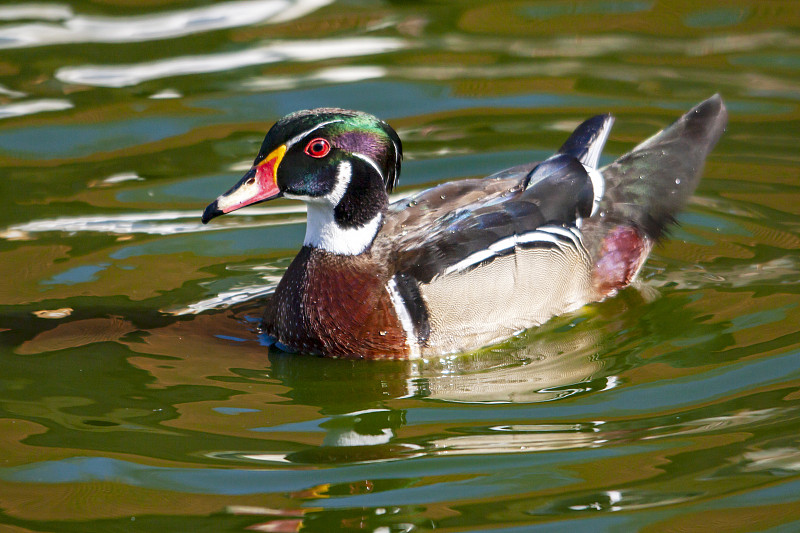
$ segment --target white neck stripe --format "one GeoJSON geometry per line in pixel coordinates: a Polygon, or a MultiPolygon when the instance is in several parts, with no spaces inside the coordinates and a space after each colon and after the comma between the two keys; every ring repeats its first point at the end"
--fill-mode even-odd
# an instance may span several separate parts
{"type": "Polygon", "coordinates": [[[378,213],[375,217],[364,225],[353,228],[342,227],[334,220],[334,210],[344,196],[351,180],[352,166],[349,161],[341,161],[338,166],[335,186],[333,190],[325,196],[313,198],[305,196],[295,197],[305,202],[308,208],[306,232],[304,241],[305,245],[340,255],[357,255],[366,251],[371,245],[380,227],[382,220],[382,214],[378,213]]]}
{"type": "Polygon", "coordinates": [[[328,206],[324,206],[319,204],[309,203],[306,233],[304,245],[324,250],[339,255],[358,255],[366,251],[371,245],[380,227],[382,220],[382,214],[378,214],[370,221],[364,225],[354,228],[342,228],[333,218],[333,210],[328,206]]]}

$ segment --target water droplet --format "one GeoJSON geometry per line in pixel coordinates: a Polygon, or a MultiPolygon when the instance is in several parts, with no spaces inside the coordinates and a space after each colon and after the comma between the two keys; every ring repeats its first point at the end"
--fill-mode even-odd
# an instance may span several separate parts
{"type": "Polygon", "coordinates": [[[678,185],[680,185],[681,181],[680,177],[675,179],[675,184],[678,185]]]}
{"type": "Polygon", "coordinates": [[[387,333],[387,331],[385,331],[381,330],[380,332],[379,330],[379,333],[381,336],[385,336],[387,333]]]}
{"type": "Polygon", "coordinates": [[[444,200],[445,199],[445,195],[440,195],[440,199],[444,200]]]}

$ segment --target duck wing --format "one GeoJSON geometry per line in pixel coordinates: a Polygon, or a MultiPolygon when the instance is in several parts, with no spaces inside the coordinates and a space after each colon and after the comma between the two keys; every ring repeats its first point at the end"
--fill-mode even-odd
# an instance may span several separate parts
{"type": "Polygon", "coordinates": [[[614,122],[614,118],[611,114],[596,115],[579,125],[561,147],[557,153],[570,155],[587,167],[596,168],[603,148],[607,140],[614,122]]]}
{"type": "MultiPolygon", "coordinates": [[[[412,197],[403,199],[391,205],[382,232],[386,236],[399,234],[410,227],[428,228],[457,210],[475,210],[508,200],[531,186],[540,178],[550,176],[550,172],[545,172],[547,167],[537,168],[543,163],[531,162],[499,171],[485,178],[477,179],[469,179],[446,183],[420,193],[412,197]]],[[[570,156],[577,160],[590,172],[597,167],[600,155],[607,139],[614,121],[610,114],[594,116],[579,125],[556,153],[570,156]]],[[[598,187],[594,177],[592,177],[595,195],[602,194],[602,186],[598,187]]]]}
{"type": "MultiPolygon", "coordinates": [[[[592,181],[583,165],[571,155],[558,154],[522,174],[508,171],[480,180],[468,180],[440,185],[417,195],[406,201],[409,208],[390,212],[391,224],[393,244],[396,255],[396,272],[409,276],[422,283],[429,283],[436,277],[486,264],[495,258],[514,253],[517,247],[555,246],[554,240],[568,242],[570,246],[578,246],[577,234],[569,234],[564,228],[576,228],[579,220],[590,215],[594,196],[592,181]]],[[[525,166],[516,168],[524,171],[525,166]]]]}

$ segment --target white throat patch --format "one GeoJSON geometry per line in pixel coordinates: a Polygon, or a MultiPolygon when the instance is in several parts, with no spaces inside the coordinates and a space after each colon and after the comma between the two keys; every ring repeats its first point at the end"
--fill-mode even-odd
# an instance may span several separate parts
{"type": "Polygon", "coordinates": [[[307,206],[307,224],[304,245],[324,250],[338,255],[359,255],[368,249],[377,233],[383,216],[379,214],[363,226],[355,228],[342,228],[334,219],[334,209],[342,199],[350,183],[352,172],[352,164],[347,161],[341,161],[337,169],[337,175],[335,187],[328,195],[317,198],[310,198],[306,196],[295,196],[287,194],[284,197],[303,200],[307,206]]]}

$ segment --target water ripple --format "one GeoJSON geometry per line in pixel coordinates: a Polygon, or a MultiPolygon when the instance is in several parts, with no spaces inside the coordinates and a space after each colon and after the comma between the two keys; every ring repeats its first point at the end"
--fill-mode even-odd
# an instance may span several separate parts
{"type": "Polygon", "coordinates": [[[31,23],[11,26],[0,29],[0,48],[20,48],[72,43],[111,43],[138,42],[174,38],[216,30],[247,26],[267,22],[282,22],[303,16],[332,2],[332,0],[243,0],[209,5],[205,7],[147,15],[127,17],[102,17],[73,15],[69,9],[55,6],[45,9],[39,6],[13,6],[0,8],[0,19],[10,20],[34,17],[52,20],[63,20],[62,24],[31,23]]]}
{"type": "Polygon", "coordinates": [[[181,75],[226,71],[249,66],[261,65],[286,61],[315,61],[336,58],[360,56],[390,52],[405,47],[404,41],[392,38],[350,38],[346,39],[282,42],[274,43],[259,47],[234,52],[214,54],[178,57],[144,63],[121,65],[87,65],[75,67],[63,67],[57,71],[55,77],[62,82],[103,87],[120,87],[136,85],[145,81],[181,75]]]}
{"type": "MultiPolygon", "coordinates": [[[[212,231],[227,228],[225,224],[216,224],[212,226],[204,226],[200,221],[199,209],[192,211],[165,211],[145,213],[72,217],[61,217],[53,219],[44,219],[11,226],[0,232],[0,237],[9,240],[31,239],[30,234],[55,231],[66,232],[97,232],[115,234],[136,234],[168,235],[204,231],[212,231]],[[192,221],[180,221],[188,218],[192,221]]],[[[306,212],[303,205],[285,207],[253,208],[244,213],[231,213],[235,215],[280,215],[306,212]]],[[[237,228],[297,223],[303,220],[282,219],[278,221],[236,222],[237,228]]]]}
{"type": "MultiPolygon", "coordinates": [[[[301,223],[306,220],[301,217],[282,217],[278,219],[265,220],[257,218],[246,222],[238,221],[227,222],[223,220],[210,225],[205,225],[200,222],[200,209],[187,211],[164,211],[133,213],[118,215],[107,215],[64,217],[35,220],[24,223],[12,225],[0,231],[0,239],[13,240],[31,240],[34,233],[55,232],[77,233],[82,232],[97,232],[117,235],[132,234],[170,235],[203,231],[217,231],[234,227],[238,229],[253,227],[265,227],[301,223]]],[[[229,217],[253,217],[283,215],[303,215],[307,211],[304,203],[263,207],[250,207],[246,210],[229,213],[229,217]]],[[[125,173],[106,178],[103,183],[111,184],[121,181],[142,179],[135,174],[125,173]]],[[[412,190],[390,195],[390,201],[395,202],[419,191],[412,190]]]]}
{"type": "Polygon", "coordinates": [[[74,107],[70,101],[62,99],[41,99],[2,105],[0,105],[0,119],[34,114],[49,111],[58,111],[68,109],[74,107]]]}
{"type": "Polygon", "coordinates": [[[68,6],[63,5],[31,4],[19,4],[15,5],[0,6],[0,20],[4,21],[19,20],[48,20],[52,21],[59,20],[65,20],[73,17],[73,10],[68,6]]]}

